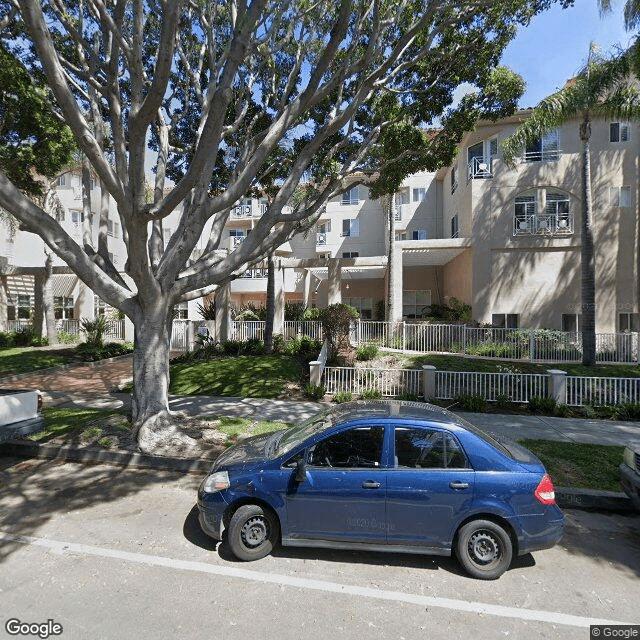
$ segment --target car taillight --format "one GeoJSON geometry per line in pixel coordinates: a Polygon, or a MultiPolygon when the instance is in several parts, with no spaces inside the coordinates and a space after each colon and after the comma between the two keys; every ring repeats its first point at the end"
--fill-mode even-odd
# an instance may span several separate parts
{"type": "Polygon", "coordinates": [[[555,504],[555,493],[553,484],[548,474],[545,474],[538,485],[534,493],[535,496],[538,501],[546,505],[555,504]]]}

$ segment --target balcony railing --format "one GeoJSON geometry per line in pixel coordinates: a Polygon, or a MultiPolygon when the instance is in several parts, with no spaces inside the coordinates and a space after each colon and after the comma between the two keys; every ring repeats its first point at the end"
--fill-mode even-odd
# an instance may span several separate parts
{"type": "Polygon", "coordinates": [[[244,241],[246,236],[231,236],[230,239],[230,248],[233,249],[237,248],[244,241]]]}
{"type": "Polygon", "coordinates": [[[473,157],[468,165],[468,179],[487,179],[493,177],[492,168],[492,158],[477,157],[473,157]]]}
{"type": "Polygon", "coordinates": [[[261,216],[266,212],[267,206],[264,204],[243,204],[234,206],[231,210],[231,217],[237,219],[257,217],[261,216]]]}
{"type": "Polygon", "coordinates": [[[545,149],[525,152],[522,157],[522,161],[527,163],[536,162],[558,161],[563,151],[556,149],[545,149]]]}
{"type": "Polygon", "coordinates": [[[327,234],[325,233],[317,233],[316,236],[316,245],[320,246],[321,245],[326,245],[327,243],[327,234]]]}
{"type": "Polygon", "coordinates": [[[548,214],[520,216],[514,216],[514,235],[569,235],[574,233],[574,218],[572,213],[563,213],[561,214],[548,214]]]}

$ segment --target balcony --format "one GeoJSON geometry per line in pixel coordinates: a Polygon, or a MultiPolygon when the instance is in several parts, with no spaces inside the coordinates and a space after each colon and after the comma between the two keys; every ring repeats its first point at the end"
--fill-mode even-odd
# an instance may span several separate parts
{"type": "Polygon", "coordinates": [[[228,241],[227,248],[232,251],[241,245],[244,240],[245,240],[246,236],[229,236],[228,241]]]}
{"type": "Polygon", "coordinates": [[[233,219],[248,219],[260,217],[266,212],[267,206],[264,204],[240,204],[235,206],[231,209],[230,218],[233,219]]]}
{"type": "Polygon", "coordinates": [[[538,150],[531,150],[524,153],[520,159],[525,163],[559,161],[562,151],[558,149],[540,149],[538,150]]]}
{"type": "Polygon", "coordinates": [[[483,157],[473,157],[468,165],[468,180],[477,179],[489,179],[493,177],[492,168],[492,157],[485,158],[483,157]]]}
{"type": "Polygon", "coordinates": [[[327,234],[325,233],[317,233],[316,236],[316,246],[325,246],[327,243],[327,234]]]}
{"type": "Polygon", "coordinates": [[[572,213],[560,213],[562,214],[521,215],[514,216],[514,236],[531,235],[571,235],[574,231],[574,218],[572,213]]]}

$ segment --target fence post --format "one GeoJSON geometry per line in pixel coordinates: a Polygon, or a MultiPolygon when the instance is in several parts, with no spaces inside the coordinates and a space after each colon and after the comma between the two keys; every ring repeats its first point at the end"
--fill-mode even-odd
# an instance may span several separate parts
{"type": "Polygon", "coordinates": [[[405,321],[402,321],[402,352],[406,351],[406,325],[405,321]]]}
{"type": "Polygon", "coordinates": [[[322,362],[318,360],[318,361],[309,361],[310,380],[310,384],[316,386],[320,386],[321,382],[322,372],[322,362]]]}
{"type": "Polygon", "coordinates": [[[423,392],[424,400],[428,402],[431,399],[436,397],[436,367],[431,365],[422,365],[423,375],[423,392]]]}
{"type": "Polygon", "coordinates": [[[195,344],[195,325],[194,321],[190,320],[186,320],[185,333],[185,351],[189,352],[193,351],[195,344]]]}
{"type": "Polygon", "coordinates": [[[529,346],[530,352],[530,362],[534,362],[535,360],[535,333],[533,329],[530,329],[530,338],[529,342],[530,342],[529,346]]]}
{"type": "Polygon", "coordinates": [[[357,321],[356,328],[357,326],[356,335],[356,342],[358,346],[360,346],[362,342],[362,322],[360,318],[358,318],[357,321]]]}
{"type": "Polygon", "coordinates": [[[567,383],[566,378],[567,374],[565,371],[552,369],[547,371],[549,375],[549,397],[554,398],[557,404],[567,404],[567,383]]]}
{"type": "Polygon", "coordinates": [[[462,353],[464,355],[466,355],[467,341],[467,326],[466,323],[463,327],[462,334],[463,334],[462,353]]]}

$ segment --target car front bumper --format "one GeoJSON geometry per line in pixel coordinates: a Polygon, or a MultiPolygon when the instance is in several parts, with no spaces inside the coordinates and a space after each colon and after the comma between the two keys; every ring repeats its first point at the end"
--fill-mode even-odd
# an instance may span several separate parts
{"type": "Polygon", "coordinates": [[[624,491],[631,499],[636,509],[640,510],[640,474],[636,473],[634,469],[623,463],[619,467],[621,478],[621,484],[624,491]]]}

